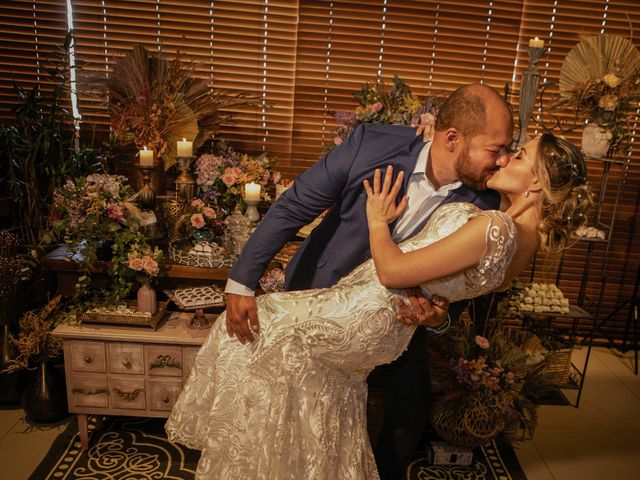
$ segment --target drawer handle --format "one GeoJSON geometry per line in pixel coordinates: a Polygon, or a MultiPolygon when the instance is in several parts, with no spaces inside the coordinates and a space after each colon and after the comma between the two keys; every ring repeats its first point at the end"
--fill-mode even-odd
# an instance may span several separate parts
{"type": "Polygon", "coordinates": [[[144,390],[140,389],[136,389],[130,392],[127,392],[122,390],[117,387],[113,387],[113,391],[122,399],[126,401],[132,401],[136,400],[139,395],[144,390]]]}
{"type": "Polygon", "coordinates": [[[162,403],[165,404],[165,405],[170,403],[171,399],[167,396],[166,396],[162,398],[162,403]]]}
{"type": "Polygon", "coordinates": [[[132,368],[132,364],[129,360],[125,360],[127,361],[122,362],[122,364],[126,369],[130,369],[132,368]]]}
{"type": "Polygon", "coordinates": [[[84,362],[88,364],[89,364],[93,361],[92,360],[91,356],[87,355],[85,355],[84,358],[84,362]]]}
{"type": "Polygon", "coordinates": [[[155,361],[150,364],[150,369],[159,368],[174,368],[181,369],[182,367],[180,362],[174,359],[169,355],[158,355],[155,361]]]}
{"type": "Polygon", "coordinates": [[[108,396],[109,391],[106,389],[90,389],[78,388],[74,388],[73,390],[72,388],[72,393],[76,394],[91,395],[98,395],[107,394],[108,396]]]}

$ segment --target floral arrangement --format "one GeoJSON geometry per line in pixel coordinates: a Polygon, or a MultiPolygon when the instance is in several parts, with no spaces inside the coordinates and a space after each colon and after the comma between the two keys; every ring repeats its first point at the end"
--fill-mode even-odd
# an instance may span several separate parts
{"type": "Polygon", "coordinates": [[[220,210],[209,206],[200,198],[192,199],[191,208],[189,212],[182,216],[178,223],[188,223],[187,227],[190,229],[194,244],[203,241],[208,242],[212,242],[215,237],[223,234],[225,225],[222,219],[223,215],[220,210]]]}
{"type": "Polygon", "coordinates": [[[361,89],[353,94],[359,103],[354,112],[336,111],[335,114],[339,127],[334,138],[334,144],[338,145],[348,137],[359,124],[363,123],[407,125],[429,127],[433,125],[438,112],[440,101],[437,97],[430,97],[423,99],[412,93],[410,87],[395,74],[391,88],[382,82],[368,82],[361,89]]]}
{"type": "Polygon", "coordinates": [[[62,239],[72,253],[81,255],[85,264],[90,265],[95,262],[100,244],[106,240],[113,240],[118,232],[127,229],[137,229],[141,219],[141,212],[132,202],[133,191],[130,186],[124,184],[126,178],[122,176],[103,174],[93,174],[68,180],[63,186],[55,190],[52,205],[48,219],[49,229],[42,233],[41,238],[44,243],[51,243],[62,239]]]}
{"type": "Polygon", "coordinates": [[[281,268],[273,268],[266,272],[260,280],[259,283],[261,289],[266,293],[277,292],[284,291],[285,274],[281,268]]]}
{"type": "MultiPolygon", "coordinates": [[[[512,330],[495,325],[489,337],[474,334],[471,322],[462,320],[462,325],[436,341],[429,351],[433,366],[434,395],[439,396],[440,404],[448,408],[455,408],[465,412],[471,419],[475,413],[482,416],[482,423],[496,426],[494,433],[525,433],[531,436],[536,424],[535,396],[543,393],[546,389],[542,374],[547,356],[547,351],[541,347],[536,336],[525,331],[526,336],[516,339],[512,330]]],[[[434,427],[438,428],[434,420],[434,427]]]]}
{"type": "Polygon", "coordinates": [[[623,37],[615,35],[597,35],[587,37],[572,49],[564,61],[560,76],[560,97],[553,103],[554,107],[562,106],[574,109],[577,117],[592,122],[605,129],[613,147],[619,145],[626,135],[628,128],[628,113],[636,111],[637,104],[640,99],[640,53],[630,41],[623,37]]]}
{"type": "Polygon", "coordinates": [[[149,245],[141,231],[122,231],[116,238],[113,248],[113,256],[109,273],[112,279],[110,290],[104,295],[109,303],[120,302],[126,298],[136,284],[150,283],[161,273],[159,264],[163,257],[163,252],[157,247],[153,248],[149,245]]]}
{"type": "Polygon", "coordinates": [[[232,212],[237,204],[243,205],[244,184],[249,183],[257,183],[262,185],[261,196],[265,202],[270,202],[271,198],[266,188],[269,183],[278,184],[282,175],[274,169],[274,160],[264,153],[254,157],[247,154],[237,152],[222,142],[218,146],[218,153],[201,155],[197,160],[195,170],[201,198],[206,202],[216,206],[226,216],[232,212]]]}
{"type": "Polygon", "coordinates": [[[109,100],[107,107],[110,116],[114,137],[125,144],[134,143],[139,150],[145,146],[155,151],[156,155],[162,157],[166,170],[175,163],[176,142],[184,137],[194,140],[194,148],[198,148],[206,140],[216,133],[221,125],[230,122],[233,116],[231,107],[252,104],[255,100],[243,92],[237,93],[210,87],[207,80],[195,77],[193,63],[186,64],[178,60],[180,52],[171,60],[151,55],[139,44],[124,56],[116,59],[112,72],[106,79],[102,73],[88,78],[88,86],[98,98],[109,100]]]}

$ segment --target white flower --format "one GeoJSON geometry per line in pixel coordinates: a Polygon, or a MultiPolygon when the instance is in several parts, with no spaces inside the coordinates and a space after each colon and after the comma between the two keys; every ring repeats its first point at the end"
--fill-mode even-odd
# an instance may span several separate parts
{"type": "Polygon", "coordinates": [[[618,99],[616,95],[610,94],[606,94],[601,97],[598,103],[598,106],[603,109],[609,111],[614,111],[618,104],[618,99]]]}
{"type": "Polygon", "coordinates": [[[612,73],[611,73],[604,75],[603,79],[607,86],[613,88],[617,87],[621,82],[621,81],[618,76],[612,73]]]}

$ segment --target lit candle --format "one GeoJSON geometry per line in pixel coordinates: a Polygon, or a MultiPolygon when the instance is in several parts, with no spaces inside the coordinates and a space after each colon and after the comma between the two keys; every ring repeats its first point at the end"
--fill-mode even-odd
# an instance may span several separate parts
{"type": "Polygon", "coordinates": [[[184,137],[183,140],[177,142],[177,156],[182,157],[187,157],[192,156],[193,150],[192,151],[192,146],[193,142],[189,141],[187,141],[184,137]]]}
{"type": "Polygon", "coordinates": [[[529,47],[537,48],[541,48],[544,47],[544,41],[539,39],[537,36],[536,37],[529,40],[529,47]]]}
{"type": "Polygon", "coordinates": [[[153,167],[154,165],[154,157],[153,159],[154,151],[149,149],[145,146],[144,145],[144,149],[139,151],[140,166],[143,167],[153,167]]]}
{"type": "Polygon", "coordinates": [[[245,200],[252,201],[260,201],[261,186],[260,184],[252,183],[246,183],[245,186],[245,200]]]}

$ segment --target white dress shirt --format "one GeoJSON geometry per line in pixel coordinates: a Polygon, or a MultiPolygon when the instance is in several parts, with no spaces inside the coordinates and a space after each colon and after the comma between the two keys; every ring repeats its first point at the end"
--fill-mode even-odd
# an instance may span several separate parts
{"type": "MultiPolygon", "coordinates": [[[[410,177],[406,193],[409,197],[409,205],[397,222],[392,233],[393,240],[398,243],[408,238],[418,225],[434,211],[448,195],[451,191],[460,187],[463,183],[457,182],[441,186],[437,191],[426,176],[426,169],[429,159],[431,142],[427,142],[420,152],[415,168],[410,177]]],[[[225,288],[225,292],[241,295],[250,296],[256,295],[253,290],[240,283],[229,278],[225,288]]]]}

